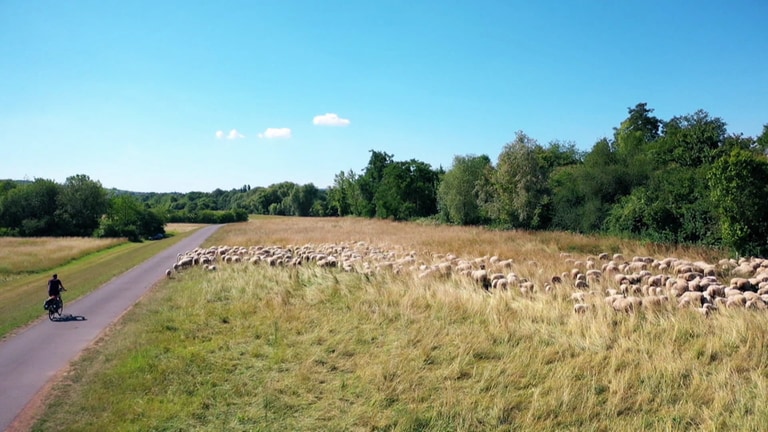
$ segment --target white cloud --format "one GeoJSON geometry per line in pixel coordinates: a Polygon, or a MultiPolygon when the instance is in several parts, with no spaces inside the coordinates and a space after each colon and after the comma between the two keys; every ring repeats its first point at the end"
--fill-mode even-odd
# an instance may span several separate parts
{"type": "Polygon", "coordinates": [[[235,129],[231,129],[226,135],[223,131],[220,130],[215,133],[217,139],[222,139],[224,138],[232,140],[235,139],[241,139],[246,137],[240,133],[235,129]]]}
{"type": "Polygon", "coordinates": [[[336,113],[327,113],[323,115],[314,116],[313,120],[313,124],[320,126],[347,126],[350,124],[350,120],[339,117],[336,113]]]}
{"type": "Polygon", "coordinates": [[[258,134],[259,138],[271,139],[286,138],[291,138],[291,134],[292,132],[290,128],[267,128],[265,132],[258,134]]]}
{"type": "Polygon", "coordinates": [[[227,136],[227,139],[234,139],[245,138],[245,136],[239,133],[236,129],[232,129],[227,136]]]}

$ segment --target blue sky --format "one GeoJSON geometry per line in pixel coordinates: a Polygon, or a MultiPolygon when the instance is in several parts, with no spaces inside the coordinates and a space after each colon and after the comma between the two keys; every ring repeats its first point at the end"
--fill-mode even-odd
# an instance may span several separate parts
{"type": "Polygon", "coordinates": [[[756,137],[768,121],[768,4],[763,0],[708,1],[515,1],[332,1],[66,1],[0,0],[0,178],[23,179],[44,178],[62,182],[70,175],[86,174],[106,187],[147,192],[182,192],[262,186],[284,181],[328,187],[338,171],[362,172],[373,150],[388,152],[397,160],[415,159],[448,169],[455,155],[485,154],[494,160],[519,129],[544,145],[552,140],[572,141],[586,151],[600,138],[610,136],[634,104],[645,101],[664,120],[703,109],[728,123],[728,131],[756,137]]]}

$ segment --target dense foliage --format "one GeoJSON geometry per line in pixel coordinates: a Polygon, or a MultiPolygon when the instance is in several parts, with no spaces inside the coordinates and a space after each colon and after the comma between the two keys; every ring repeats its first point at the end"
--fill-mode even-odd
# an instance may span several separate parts
{"type": "Polygon", "coordinates": [[[607,233],[661,242],[725,246],[740,254],[768,255],[768,206],[763,198],[768,190],[768,125],[754,138],[728,132],[724,121],[702,110],[665,120],[657,118],[644,102],[632,107],[611,137],[600,138],[589,151],[578,150],[574,143],[555,141],[542,145],[521,131],[500,152],[494,164],[488,155],[456,155],[448,171],[417,160],[399,161],[385,152],[370,150],[369,164],[360,171],[339,171],[329,189],[320,189],[312,184],[300,185],[288,181],[262,187],[182,193],[135,193],[103,190],[100,185],[82,174],[69,178],[63,186],[42,178],[31,182],[0,181],[0,235],[120,235],[139,238],[156,234],[165,222],[225,223],[246,220],[249,214],[304,216],[355,216],[401,220],[431,217],[450,224],[484,224],[504,228],[564,230],[581,233],[607,233]]]}
{"type": "Polygon", "coordinates": [[[44,179],[37,179],[31,182],[0,181],[0,234],[10,236],[69,236],[126,237],[134,241],[164,233],[165,220],[154,211],[130,195],[111,194],[99,183],[82,174],[68,177],[63,185],[44,179]]]}

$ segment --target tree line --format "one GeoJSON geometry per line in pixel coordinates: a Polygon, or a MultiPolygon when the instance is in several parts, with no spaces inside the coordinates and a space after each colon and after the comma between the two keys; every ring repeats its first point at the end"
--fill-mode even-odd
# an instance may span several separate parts
{"type": "Polygon", "coordinates": [[[587,234],[606,233],[657,242],[728,247],[740,255],[768,255],[768,157],[768,124],[757,138],[728,132],[724,121],[702,110],[665,120],[657,118],[644,102],[627,109],[627,116],[610,136],[598,140],[589,151],[579,150],[573,142],[553,141],[544,146],[520,130],[493,160],[487,155],[456,155],[449,170],[416,160],[399,161],[386,152],[371,150],[368,164],[360,171],[340,171],[326,190],[287,181],[263,187],[183,193],[108,193],[104,208],[95,203],[77,213],[71,198],[75,193],[98,195],[100,185],[81,175],[68,179],[63,186],[42,179],[23,186],[9,181],[0,183],[0,234],[27,235],[92,234],[112,236],[111,223],[117,223],[115,206],[131,207],[137,221],[222,223],[246,220],[248,214],[304,216],[354,216],[400,220],[430,218],[440,222],[463,225],[485,225],[500,229],[562,230],[587,234]],[[44,202],[59,193],[54,211],[46,212],[44,202]],[[33,203],[24,214],[18,210],[21,203],[33,203]],[[43,206],[34,212],[30,207],[43,206]],[[92,183],[99,187],[84,188],[92,183]]]}
{"type": "MultiPolygon", "coordinates": [[[[0,236],[13,236],[32,237],[45,236],[126,237],[133,242],[164,235],[164,228],[169,219],[168,214],[142,201],[141,194],[105,189],[100,183],[83,174],[79,174],[67,178],[63,185],[48,179],[36,179],[32,181],[18,181],[6,180],[0,181],[0,236]]],[[[247,213],[240,211],[207,212],[194,214],[194,222],[213,223],[223,223],[247,220],[247,213]]]]}

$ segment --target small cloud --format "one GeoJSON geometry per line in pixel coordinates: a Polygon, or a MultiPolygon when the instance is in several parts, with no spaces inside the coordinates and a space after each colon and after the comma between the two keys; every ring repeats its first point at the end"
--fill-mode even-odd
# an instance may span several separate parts
{"type": "Polygon", "coordinates": [[[227,136],[227,139],[236,139],[245,138],[245,136],[239,133],[236,129],[232,129],[227,136]]]}
{"type": "Polygon", "coordinates": [[[313,124],[320,126],[347,126],[350,124],[350,120],[339,117],[336,113],[327,113],[323,115],[314,116],[313,120],[313,124]]]}
{"type": "Polygon", "coordinates": [[[246,137],[240,133],[235,129],[233,129],[227,134],[226,133],[220,130],[215,133],[217,139],[222,139],[224,138],[232,140],[235,139],[241,139],[246,137]]]}
{"type": "Polygon", "coordinates": [[[265,132],[258,134],[259,138],[272,139],[286,138],[284,139],[291,138],[292,132],[290,128],[266,128],[265,132]]]}

